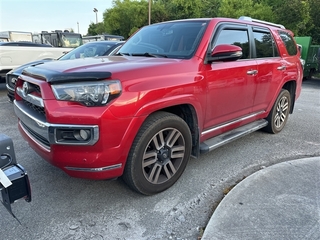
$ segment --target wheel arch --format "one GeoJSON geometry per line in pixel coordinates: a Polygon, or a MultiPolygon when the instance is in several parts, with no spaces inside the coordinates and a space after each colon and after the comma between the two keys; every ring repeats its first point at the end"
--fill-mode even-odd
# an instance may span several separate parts
{"type": "Polygon", "coordinates": [[[157,110],[159,111],[163,111],[171,113],[178,116],[184,120],[187,124],[190,130],[192,139],[192,148],[191,155],[195,157],[199,157],[200,153],[199,148],[199,138],[200,140],[199,130],[198,119],[196,111],[194,107],[190,104],[180,104],[182,105],[177,105],[157,110]]]}
{"type": "Polygon", "coordinates": [[[291,98],[290,114],[294,113],[293,112],[294,106],[295,105],[296,93],[297,84],[295,80],[291,80],[291,81],[286,82],[282,88],[283,89],[285,89],[289,91],[291,98]]]}

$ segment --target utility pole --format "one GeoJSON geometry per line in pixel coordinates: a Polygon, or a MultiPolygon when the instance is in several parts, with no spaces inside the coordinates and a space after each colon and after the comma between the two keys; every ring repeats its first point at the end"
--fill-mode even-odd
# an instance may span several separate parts
{"type": "Polygon", "coordinates": [[[149,0],[149,18],[148,16],[149,22],[149,26],[151,23],[151,1],[153,0],[149,0]]]}
{"type": "Polygon", "coordinates": [[[78,32],[79,34],[79,22],[77,22],[78,32]]]}

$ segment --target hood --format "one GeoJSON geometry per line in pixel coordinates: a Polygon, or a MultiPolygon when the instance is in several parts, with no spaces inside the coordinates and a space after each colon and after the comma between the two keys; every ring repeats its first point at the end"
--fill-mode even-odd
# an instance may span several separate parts
{"type": "Polygon", "coordinates": [[[174,68],[174,65],[184,60],[176,59],[143,57],[121,56],[109,56],[107,57],[103,57],[87,58],[70,60],[49,62],[47,63],[29,67],[25,69],[24,74],[29,75],[37,76],[46,80],[46,81],[51,83],[77,81],[99,80],[109,78],[114,75],[119,75],[120,73],[137,70],[139,71],[147,68],[158,67],[160,66],[165,69],[174,68]]]}
{"type": "Polygon", "coordinates": [[[20,75],[23,71],[26,68],[30,66],[34,66],[39,65],[44,63],[53,61],[55,59],[42,59],[44,60],[39,60],[27,63],[20,66],[14,69],[10,72],[11,74],[20,75]]]}

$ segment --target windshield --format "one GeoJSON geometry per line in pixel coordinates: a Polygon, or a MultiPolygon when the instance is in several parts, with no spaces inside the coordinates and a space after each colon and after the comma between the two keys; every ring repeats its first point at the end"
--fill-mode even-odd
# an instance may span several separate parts
{"type": "Polygon", "coordinates": [[[61,38],[63,47],[69,47],[74,48],[79,46],[82,45],[82,38],[80,34],[74,34],[70,35],[66,34],[62,34],[61,38]]]}
{"type": "Polygon", "coordinates": [[[105,42],[102,41],[98,42],[93,42],[87,43],[79,47],[74,49],[63,56],[58,60],[65,60],[81,58],[91,57],[109,55],[117,45],[121,45],[121,42],[114,42],[116,41],[110,42],[105,42]]]}
{"type": "Polygon", "coordinates": [[[130,38],[122,47],[118,54],[125,55],[155,57],[153,56],[188,59],[193,56],[195,52],[207,26],[207,20],[189,20],[191,21],[170,22],[151,25],[143,28],[130,38]]]}

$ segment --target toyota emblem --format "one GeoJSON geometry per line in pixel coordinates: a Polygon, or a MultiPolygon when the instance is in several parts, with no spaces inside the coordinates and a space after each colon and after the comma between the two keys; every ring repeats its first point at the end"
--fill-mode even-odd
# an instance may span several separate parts
{"type": "Polygon", "coordinates": [[[22,88],[24,97],[25,96],[27,96],[29,92],[30,87],[28,82],[24,82],[22,88]]]}

